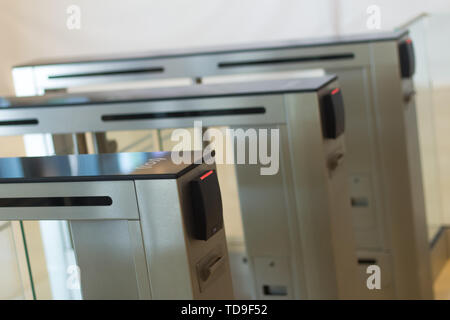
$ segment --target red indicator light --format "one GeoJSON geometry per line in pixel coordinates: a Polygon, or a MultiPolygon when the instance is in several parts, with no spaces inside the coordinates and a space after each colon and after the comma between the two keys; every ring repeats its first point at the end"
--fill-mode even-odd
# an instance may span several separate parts
{"type": "Polygon", "coordinates": [[[331,93],[331,95],[334,95],[340,91],[340,89],[339,88],[335,88],[331,93]]]}
{"type": "Polygon", "coordinates": [[[408,38],[407,40],[406,38],[406,43],[409,44],[413,43],[412,42],[412,39],[408,38]]]}
{"type": "Polygon", "coordinates": [[[213,170],[210,170],[210,171],[201,176],[200,179],[203,180],[213,173],[213,170]]]}

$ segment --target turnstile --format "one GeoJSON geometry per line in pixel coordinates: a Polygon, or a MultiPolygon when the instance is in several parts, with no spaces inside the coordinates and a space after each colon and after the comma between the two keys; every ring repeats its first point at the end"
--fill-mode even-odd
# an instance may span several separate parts
{"type": "Polygon", "coordinates": [[[228,255],[222,217],[222,208],[220,191],[214,165],[195,163],[174,164],[169,152],[152,153],[129,153],[16,158],[0,158],[0,214],[3,220],[68,220],[77,263],[83,299],[232,299],[233,295],[228,255]],[[208,203],[198,210],[198,204],[208,203]]]}
{"type": "Polygon", "coordinates": [[[285,72],[280,75],[286,77],[286,72],[319,68],[328,73],[337,74],[345,99],[347,131],[346,140],[348,160],[348,180],[355,238],[362,282],[367,277],[366,268],[368,264],[378,264],[382,271],[382,289],[369,291],[362,297],[403,298],[432,298],[432,288],[419,143],[416,110],[412,78],[415,69],[414,52],[407,31],[394,32],[267,43],[236,46],[226,46],[193,50],[182,50],[123,57],[88,58],[83,60],[49,61],[32,63],[15,67],[13,73],[17,95],[41,94],[47,91],[66,91],[83,85],[85,89],[105,84],[116,85],[159,79],[182,78],[194,79],[193,83],[229,81],[242,81],[246,78],[237,76],[276,72],[285,72]]]}
{"type": "MultiPolygon", "coordinates": [[[[173,128],[194,127],[193,120],[203,120],[203,126],[230,126],[234,129],[235,157],[243,151],[246,163],[237,163],[236,170],[247,251],[258,298],[357,298],[359,286],[356,280],[356,258],[346,181],[343,106],[335,75],[319,78],[269,81],[241,84],[214,85],[114,92],[3,99],[0,115],[0,135],[43,133],[108,132],[118,130],[135,130],[153,128],[173,128]],[[256,155],[257,162],[250,161],[252,148],[257,146],[259,154],[272,151],[270,164],[256,155]],[[275,170],[264,173],[269,165],[275,170]]],[[[365,286],[365,280],[360,283],[365,286]]]]}

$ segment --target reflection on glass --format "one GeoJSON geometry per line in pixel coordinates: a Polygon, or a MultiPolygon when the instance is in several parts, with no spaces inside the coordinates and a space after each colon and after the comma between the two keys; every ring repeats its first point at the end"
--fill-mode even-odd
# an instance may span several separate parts
{"type": "Polygon", "coordinates": [[[434,13],[429,18],[427,22],[426,29],[428,48],[428,53],[430,64],[430,72],[432,80],[432,93],[434,117],[436,129],[435,128],[439,161],[439,168],[441,204],[442,208],[440,215],[435,214],[430,217],[429,221],[430,225],[436,232],[444,226],[449,224],[450,218],[448,214],[450,211],[450,197],[446,196],[450,193],[450,180],[447,178],[450,174],[450,164],[448,150],[450,150],[450,145],[448,137],[450,133],[450,114],[449,110],[450,90],[450,65],[449,61],[450,51],[450,47],[446,35],[450,29],[450,15],[446,13],[434,13]]]}
{"type": "MultiPolygon", "coordinates": [[[[32,299],[32,293],[31,286],[29,278],[25,252],[21,235],[20,226],[18,222],[0,221],[0,299],[32,299]]],[[[0,145],[5,147],[0,149],[0,157],[8,157],[25,156],[25,151],[24,142],[22,136],[2,136],[0,139],[0,145]]],[[[10,168],[0,168],[0,172],[3,170],[7,170],[10,168]]]]}
{"type": "Polygon", "coordinates": [[[11,222],[7,221],[0,221],[0,299],[26,299],[24,285],[21,273],[19,261],[15,243],[14,235],[11,222]]]}
{"type": "Polygon", "coordinates": [[[23,229],[25,236],[30,272],[34,288],[35,298],[39,300],[46,299],[66,300],[81,299],[81,292],[79,282],[73,280],[78,280],[78,275],[73,272],[77,272],[75,256],[70,235],[67,221],[23,221],[23,229]]]}

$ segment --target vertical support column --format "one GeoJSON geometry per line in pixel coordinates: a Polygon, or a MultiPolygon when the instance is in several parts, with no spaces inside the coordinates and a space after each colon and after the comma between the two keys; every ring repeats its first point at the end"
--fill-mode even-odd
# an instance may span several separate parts
{"type": "Polygon", "coordinates": [[[137,299],[141,298],[139,294],[139,285],[137,277],[134,253],[135,249],[131,237],[129,230],[129,222],[125,220],[100,220],[98,221],[71,221],[70,224],[77,262],[80,269],[80,276],[82,293],[83,299],[137,299]]]}
{"type": "Polygon", "coordinates": [[[304,265],[306,282],[308,287],[308,297],[313,299],[320,298],[345,299],[357,297],[356,277],[357,269],[353,228],[348,189],[347,174],[345,166],[345,151],[342,137],[338,139],[323,139],[318,93],[298,95],[286,95],[285,98],[290,151],[296,204],[296,213],[298,220],[303,252],[302,260],[304,265]]]}
{"type": "Polygon", "coordinates": [[[401,77],[398,54],[398,45],[397,41],[371,43],[373,59],[377,62],[372,65],[371,73],[376,91],[375,97],[379,145],[379,154],[382,166],[383,197],[386,203],[385,217],[390,239],[393,258],[394,278],[396,290],[396,297],[400,299],[429,299],[433,297],[430,260],[430,253],[428,243],[422,182],[420,157],[418,144],[416,110],[413,96],[410,104],[405,104],[404,98],[405,91],[403,87],[404,81],[401,77]]]}
{"type": "MultiPolygon", "coordinates": [[[[291,173],[288,152],[286,148],[287,134],[285,126],[255,127],[256,130],[263,129],[268,130],[269,138],[271,129],[280,129],[280,167],[279,172],[273,175],[261,175],[259,164],[236,164],[236,171],[246,247],[254,279],[256,298],[261,299],[298,299],[307,297],[303,274],[299,264],[301,252],[300,240],[297,228],[297,222],[295,212],[295,200],[291,191],[293,188],[292,179],[286,179],[291,173]]],[[[247,141],[246,150],[251,149],[253,143],[259,146],[259,141],[247,141]]],[[[238,137],[238,139],[245,139],[245,137],[238,137]]],[[[267,149],[270,150],[270,142],[267,149]]],[[[246,130],[251,128],[240,128],[246,130]]]]}

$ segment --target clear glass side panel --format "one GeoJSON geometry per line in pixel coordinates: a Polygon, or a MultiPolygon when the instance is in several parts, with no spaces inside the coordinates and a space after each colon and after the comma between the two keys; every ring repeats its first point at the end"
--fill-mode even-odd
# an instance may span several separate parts
{"type": "MultiPolygon", "coordinates": [[[[31,285],[29,280],[25,256],[26,257],[21,236],[20,227],[19,222],[0,221],[0,299],[23,299],[32,298],[31,285]]],[[[25,155],[25,149],[22,137],[18,136],[13,136],[9,137],[0,137],[0,157],[12,157],[25,155]]]]}
{"type": "Polygon", "coordinates": [[[28,256],[27,255],[30,275],[33,286],[34,298],[40,300],[65,300],[82,299],[79,278],[79,269],[76,264],[74,251],[67,221],[23,221],[23,233],[28,256]]]}
{"type": "Polygon", "coordinates": [[[450,139],[448,138],[450,134],[450,110],[449,106],[450,96],[450,46],[447,35],[450,31],[450,14],[431,14],[427,22],[428,53],[431,79],[432,81],[432,94],[436,142],[437,143],[440,184],[440,190],[442,209],[442,215],[433,214],[429,220],[431,226],[437,229],[444,225],[448,225],[450,221],[450,197],[447,196],[450,192],[450,179],[448,179],[450,172],[450,139]]]}
{"type": "Polygon", "coordinates": [[[23,277],[19,262],[18,254],[16,247],[12,223],[8,221],[1,221],[0,224],[0,299],[25,299],[26,297],[24,285],[22,277],[23,277]]]}
{"type": "Polygon", "coordinates": [[[425,195],[425,204],[429,241],[432,241],[439,231],[443,224],[442,195],[440,181],[439,157],[436,132],[436,109],[434,97],[434,92],[432,76],[430,64],[430,16],[422,16],[421,18],[414,20],[408,27],[414,45],[416,62],[416,72],[414,76],[414,83],[416,91],[416,97],[417,119],[418,123],[423,183],[425,195]]]}

